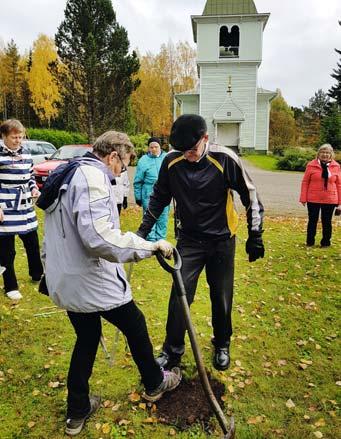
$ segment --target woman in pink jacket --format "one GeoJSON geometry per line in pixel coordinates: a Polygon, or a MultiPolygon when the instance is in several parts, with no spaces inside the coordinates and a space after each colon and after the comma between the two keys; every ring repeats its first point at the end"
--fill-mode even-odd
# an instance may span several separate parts
{"type": "Polygon", "coordinates": [[[332,218],[335,207],[341,208],[341,177],[340,166],[334,159],[334,152],[332,146],[328,144],[324,144],[319,148],[316,158],[307,164],[301,187],[300,202],[305,206],[307,203],[308,213],[307,240],[306,241],[307,246],[313,246],[315,242],[316,229],[320,211],[321,209],[322,233],[321,247],[327,247],[331,245],[332,227],[332,218]]]}

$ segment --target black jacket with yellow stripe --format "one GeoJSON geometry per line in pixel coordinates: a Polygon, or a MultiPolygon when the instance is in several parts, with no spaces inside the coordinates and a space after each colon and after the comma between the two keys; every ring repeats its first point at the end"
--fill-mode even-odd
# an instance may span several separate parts
{"type": "Polygon", "coordinates": [[[249,233],[257,235],[262,233],[263,206],[258,197],[255,186],[243,166],[238,156],[232,150],[214,144],[206,145],[205,152],[198,162],[188,162],[181,151],[172,151],[168,153],[162,164],[157,182],[155,183],[153,192],[150,198],[149,205],[138,232],[140,236],[146,237],[165,207],[170,203],[173,197],[176,202],[176,215],[179,234],[198,240],[204,240],[219,239],[235,235],[237,227],[238,218],[234,208],[232,190],[236,191],[240,196],[242,202],[246,209],[249,233]]]}

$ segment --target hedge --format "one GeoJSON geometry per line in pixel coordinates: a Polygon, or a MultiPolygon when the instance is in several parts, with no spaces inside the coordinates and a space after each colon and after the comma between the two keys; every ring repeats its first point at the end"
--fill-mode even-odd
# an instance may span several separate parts
{"type": "Polygon", "coordinates": [[[315,158],[316,154],[316,150],[300,148],[296,148],[294,149],[289,149],[284,152],[284,156],[279,158],[277,162],[276,167],[281,170],[298,171],[305,171],[306,166],[308,162],[315,158]]]}
{"type": "Polygon", "coordinates": [[[64,145],[73,144],[85,144],[89,143],[87,136],[80,133],[75,132],[71,132],[60,130],[50,129],[46,129],[28,128],[26,131],[29,139],[36,140],[46,141],[53,144],[57,149],[64,145]]]}

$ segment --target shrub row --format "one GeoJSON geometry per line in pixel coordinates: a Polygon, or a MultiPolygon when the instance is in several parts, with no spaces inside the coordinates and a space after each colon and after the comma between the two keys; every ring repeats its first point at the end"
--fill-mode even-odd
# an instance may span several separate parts
{"type": "Polygon", "coordinates": [[[36,140],[46,141],[52,143],[57,149],[64,145],[71,144],[85,144],[89,143],[87,136],[80,133],[64,131],[62,130],[47,129],[27,128],[27,135],[29,139],[36,140]]]}
{"type": "Polygon", "coordinates": [[[277,162],[276,167],[281,170],[298,171],[305,171],[306,166],[308,162],[315,158],[317,152],[312,149],[296,148],[286,149],[283,156],[278,158],[277,162]]]}

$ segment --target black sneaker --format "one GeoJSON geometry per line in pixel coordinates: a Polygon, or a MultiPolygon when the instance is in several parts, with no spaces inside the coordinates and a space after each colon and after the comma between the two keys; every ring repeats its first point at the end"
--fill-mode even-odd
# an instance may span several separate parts
{"type": "Polygon", "coordinates": [[[152,402],[156,402],[162,397],[164,393],[174,390],[180,383],[182,378],[180,369],[177,367],[175,367],[170,370],[164,370],[163,373],[164,377],[161,383],[156,389],[149,391],[146,390],[142,395],[145,400],[152,402]]]}
{"type": "Polygon", "coordinates": [[[214,368],[221,371],[224,370],[228,369],[228,368],[230,364],[230,359],[229,346],[223,348],[215,347],[215,351],[213,359],[213,364],[214,368]]]}
{"type": "Polygon", "coordinates": [[[65,433],[70,436],[74,436],[79,434],[83,428],[86,421],[91,415],[97,411],[100,406],[101,401],[101,397],[99,396],[90,396],[90,410],[88,414],[84,417],[78,419],[68,418],[66,422],[66,426],[65,433]]]}
{"type": "Polygon", "coordinates": [[[171,355],[164,351],[162,351],[159,356],[155,359],[159,366],[165,370],[170,370],[174,367],[178,367],[180,365],[181,361],[181,356],[177,355],[171,355]]]}

